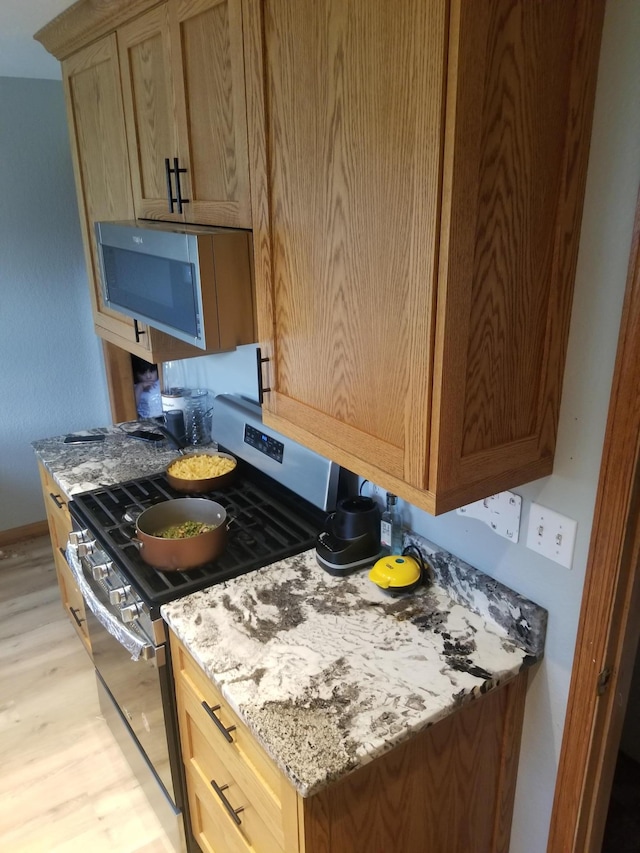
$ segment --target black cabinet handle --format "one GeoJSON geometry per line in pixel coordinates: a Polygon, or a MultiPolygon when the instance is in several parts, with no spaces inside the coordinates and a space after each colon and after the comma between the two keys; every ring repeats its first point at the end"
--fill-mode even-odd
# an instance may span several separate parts
{"type": "Polygon", "coordinates": [[[183,205],[189,203],[190,199],[183,197],[181,188],[180,175],[186,173],[188,169],[179,167],[179,158],[173,157],[173,169],[171,167],[169,158],[165,158],[165,173],[167,189],[167,196],[170,213],[174,213],[174,205],[177,205],[177,212],[183,214],[183,205]],[[171,177],[173,173],[175,180],[176,193],[174,197],[171,177]]]}
{"type": "Polygon", "coordinates": [[[232,819],[233,819],[237,826],[241,826],[241,819],[237,816],[244,810],[244,806],[234,809],[228,800],[224,793],[224,791],[228,789],[228,785],[219,786],[212,778],[211,785],[220,799],[222,803],[232,819]]]}
{"type": "Polygon", "coordinates": [[[229,733],[236,729],[235,725],[231,726],[227,728],[217,716],[215,713],[222,706],[218,705],[211,707],[203,700],[201,704],[218,729],[229,743],[233,743],[233,739],[229,733]]]}
{"type": "Polygon", "coordinates": [[[60,497],[60,495],[54,495],[53,493],[49,493],[49,496],[51,499],[59,509],[64,509],[66,505],[64,501],[60,497]]]}
{"type": "Polygon", "coordinates": [[[173,195],[173,191],[171,179],[172,170],[170,167],[170,162],[169,158],[165,158],[165,170],[167,189],[167,197],[169,206],[169,210],[172,214],[174,211],[174,204],[177,200],[173,195]]]}
{"type": "Polygon", "coordinates": [[[140,343],[141,336],[146,334],[146,330],[140,330],[137,319],[134,319],[134,327],[135,339],[136,343],[140,343]]]}
{"type": "Polygon", "coordinates": [[[180,175],[186,173],[188,169],[179,167],[179,161],[176,156],[174,159],[174,167],[173,171],[176,179],[176,200],[178,207],[178,213],[183,213],[182,205],[190,202],[190,199],[182,197],[180,175]]]}
{"type": "Polygon", "coordinates": [[[69,606],[69,610],[71,614],[80,629],[82,626],[82,624],[85,620],[79,617],[78,614],[81,611],[77,608],[69,606]]]}
{"type": "Polygon", "coordinates": [[[269,357],[262,357],[261,347],[257,347],[256,351],[257,363],[258,391],[258,396],[259,404],[262,405],[265,393],[271,391],[271,387],[263,387],[262,368],[262,364],[270,361],[269,357]]]}

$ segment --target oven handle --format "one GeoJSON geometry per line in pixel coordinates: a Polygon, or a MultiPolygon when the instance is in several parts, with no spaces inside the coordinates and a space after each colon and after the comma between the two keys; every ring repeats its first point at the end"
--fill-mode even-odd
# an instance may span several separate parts
{"type": "Polygon", "coordinates": [[[132,659],[136,662],[139,658],[150,660],[156,658],[156,651],[155,646],[145,641],[122,623],[101,603],[85,579],[82,570],[76,546],[68,544],[65,556],[67,562],[86,604],[100,623],[131,655],[132,659]]]}

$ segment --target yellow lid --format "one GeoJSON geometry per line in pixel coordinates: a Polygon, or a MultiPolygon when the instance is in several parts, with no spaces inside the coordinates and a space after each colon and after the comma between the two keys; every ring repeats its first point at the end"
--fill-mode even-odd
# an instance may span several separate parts
{"type": "Polygon", "coordinates": [[[388,555],[378,560],[369,572],[369,579],[383,589],[408,587],[417,583],[420,578],[421,570],[417,561],[409,556],[388,555]]]}

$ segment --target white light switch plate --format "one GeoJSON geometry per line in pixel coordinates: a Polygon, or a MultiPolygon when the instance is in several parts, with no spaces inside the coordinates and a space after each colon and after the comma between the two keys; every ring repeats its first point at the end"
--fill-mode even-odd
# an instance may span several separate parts
{"type": "Polygon", "coordinates": [[[561,565],[570,569],[572,565],[577,529],[577,522],[538,504],[532,502],[529,519],[526,546],[561,565]]]}
{"type": "Polygon", "coordinates": [[[519,541],[519,533],[522,498],[518,495],[505,491],[457,509],[457,514],[464,515],[483,521],[497,534],[515,543],[519,541]]]}

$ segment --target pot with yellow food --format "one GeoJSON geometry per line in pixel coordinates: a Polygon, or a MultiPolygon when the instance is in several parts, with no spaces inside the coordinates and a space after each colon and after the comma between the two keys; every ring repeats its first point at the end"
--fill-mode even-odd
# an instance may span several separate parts
{"type": "Polygon", "coordinates": [[[188,494],[201,494],[224,488],[234,481],[237,471],[237,459],[231,455],[223,452],[216,451],[215,453],[184,453],[167,466],[166,474],[169,484],[177,491],[188,494]]]}

